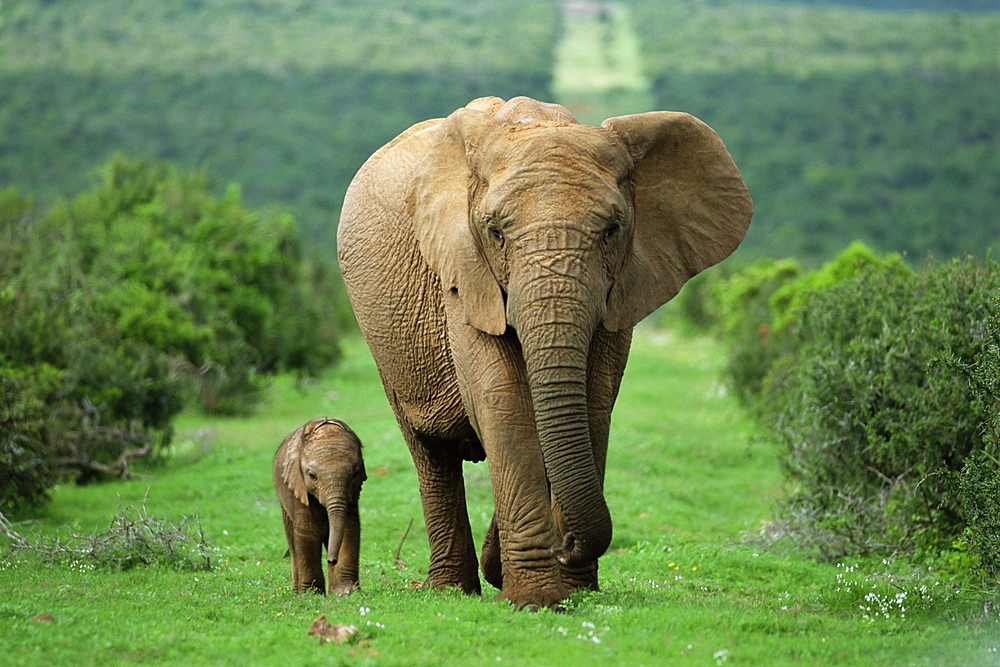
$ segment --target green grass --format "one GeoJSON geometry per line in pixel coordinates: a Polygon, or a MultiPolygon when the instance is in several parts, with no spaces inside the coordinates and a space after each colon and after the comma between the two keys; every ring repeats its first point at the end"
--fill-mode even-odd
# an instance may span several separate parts
{"type": "MultiPolygon", "coordinates": [[[[146,504],[149,514],[176,518],[194,512],[223,557],[220,569],[196,572],[150,567],[121,572],[91,571],[7,559],[0,567],[0,654],[5,664],[462,664],[882,664],[1000,664],[1000,623],[982,614],[983,599],[922,577],[904,562],[860,562],[857,569],[760,551],[737,543],[741,532],[764,521],[783,486],[775,451],[736,408],[717,381],[722,351],[712,342],[647,331],[637,336],[614,421],[606,487],[615,526],[614,543],[601,562],[602,592],[574,595],[567,613],[519,613],[493,600],[492,588],[480,599],[449,591],[415,590],[410,583],[426,576],[427,549],[414,472],[366,350],[358,340],[348,342],[344,363],[320,382],[298,385],[288,377],[277,384],[256,416],[225,419],[188,415],[180,422],[177,448],[167,466],[146,471],[149,479],[97,486],[57,488],[53,502],[35,521],[16,526],[22,534],[88,532],[105,528],[119,506],[146,504]],[[273,452],[286,434],[317,414],[345,418],[362,438],[369,479],[362,493],[362,591],[345,599],[292,594],[278,505],[269,475],[273,452]],[[353,646],[321,645],[306,632],[320,613],[334,623],[355,624],[366,641],[353,646]],[[393,559],[410,519],[415,522],[399,553],[407,569],[398,569],[393,559]],[[860,606],[885,609],[877,619],[860,606]],[[893,600],[906,591],[905,612],[893,600]],[[34,620],[38,614],[51,614],[53,621],[34,620]]],[[[492,510],[486,464],[467,466],[471,522],[480,539],[492,510]]]]}

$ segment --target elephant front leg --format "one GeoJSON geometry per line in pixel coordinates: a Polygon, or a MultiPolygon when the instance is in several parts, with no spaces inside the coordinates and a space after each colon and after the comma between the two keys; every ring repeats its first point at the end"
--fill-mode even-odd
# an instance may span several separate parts
{"type": "Polygon", "coordinates": [[[557,556],[561,553],[561,545],[556,536],[546,495],[533,488],[526,488],[512,481],[506,474],[498,475],[494,472],[494,493],[497,510],[495,517],[497,538],[500,548],[500,577],[501,589],[497,599],[507,600],[517,608],[555,607],[572,592],[564,585],[557,556]]]}
{"type": "Polygon", "coordinates": [[[293,591],[302,592],[310,591],[325,594],[325,582],[322,564],[323,540],[313,531],[304,532],[296,531],[294,535],[294,546],[290,548],[293,572],[293,591]]]}
{"type": "Polygon", "coordinates": [[[459,443],[416,434],[413,430],[403,426],[403,431],[418,473],[421,500],[430,545],[430,561],[426,585],[432,587],[456,587],[467,593],[479,594],[481,590],[474,544],[468,517],[459,443]]]}
{"type": "Polygon", "coordinates": [[[456,326],[448,330],[464,404],[489,460],[495,508],[495,513],[484,542],[482,564],[487,581],[501,589],[497,599],[509,600],[516,608],[554,607],[570,593],[563,584],[557,558],[561,544],[556,534],[549,497],[549,489],[523,363],[515,335],[487,336],[467,326],[456,326]]]}

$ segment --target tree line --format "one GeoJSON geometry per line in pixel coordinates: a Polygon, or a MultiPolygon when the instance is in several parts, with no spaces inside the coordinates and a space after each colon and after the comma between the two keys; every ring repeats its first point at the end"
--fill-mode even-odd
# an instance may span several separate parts
{"type": "Polygon", "coordinates": [[[754,257],[794,257],[815,264],[827,260],[852,241],[860,239],[878,250],[904,252],[917,261],[984,252],[1000,242],[997,212],[1000,208],[1000,107],[994,101],[1000,84],[1000,66],[996,59],[996,36],[1000,31],[1000,12],[976,14],[876,11],[825,4],[767,3],[635,0],[637,22],[657,107],[692,112],[719,131],[740,167],[755,201],[755,218],[741,252],[754,257]]]}

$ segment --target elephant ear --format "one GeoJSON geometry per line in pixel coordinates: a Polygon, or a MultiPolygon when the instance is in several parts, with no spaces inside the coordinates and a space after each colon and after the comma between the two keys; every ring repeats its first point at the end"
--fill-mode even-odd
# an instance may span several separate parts
{"type": "Polygon", "coordinates": [[[704,123],[688,114],[672,112],[651,112],[608,119],[601,125],[616,134],[624,141],[636,162],[633,173],[635,230],[633,249],[609,296],[605,328],[614,331],[633,326],[658,307],[675,296],[689,278],[730,255],[742,240],[749,225],[753,210],[752,201],[739,171],[718,135],[704,123]]]}
{"type": "Polygon", "coordinates": [[[285,439],[282,445],[284,456],[281,469],[283,481],[292,492],[295,497],[305,505],[309,504],[305,481],[301,469],[300,460],[307,428],[311,434],[309,427],[314,424],[311,422],[299,428],[285,439]]]}
{"type": "Polygon", "coordinates": [[[492,115],[464,107],[439,123],[428,150],[420,163],[409,200],[409,206],[421,254],[440,279],[445,298],[458,298],[464,323],[493,335],[500,335],[506,330],[506,317],[501,289],[483,258],[470,228],[469,196],[472,175],[469,160],[488,130],[503,123],[492,115]]]}

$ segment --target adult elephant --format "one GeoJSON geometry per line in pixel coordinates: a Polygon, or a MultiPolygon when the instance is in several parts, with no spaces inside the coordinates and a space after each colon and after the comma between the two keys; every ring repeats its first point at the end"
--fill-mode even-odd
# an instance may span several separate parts
{"type": "Polygon", "coordinates": [[[579,125],[565,108],[521,97],[512,99],[480,98],[445,118],[415,124],[375,153],[361,168],[347,191],[338,234],[339,260],[349,297],[416,466],[431,552],[427,584],[480,592],[475,551],[465,503],[462,462],[489,459],[496,512],[485,537],[481,563],[486,580],[518,608],[556,605],[578,587],[597,589],[597,561],[612,541],[612,521],[602,492],[609,426],[635,323],[674,296],[689,277],[728,256],[745,236],[753,206],[739,172],[715,131],[688,114],[654,112],[608,119],[599,127],[579,125]]]}

